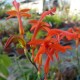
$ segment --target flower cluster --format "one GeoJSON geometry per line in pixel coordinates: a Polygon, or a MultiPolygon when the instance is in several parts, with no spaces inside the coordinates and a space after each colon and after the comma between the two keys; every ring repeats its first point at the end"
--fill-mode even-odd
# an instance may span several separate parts
{"type": "MultiPolygon", "coordinates": [[[[32,54],[33,60],[37,65],[38,63],[38,69],[39,73],[41,71],[40,67],[41,69],[43,59],[42,58],[43,54],[46,54],[47,56],[44,66],[45,78],[45,80],[47,79],[47,75],[49,71],[49,67],[50,61],[51,61],[55,60],[53,58],[54,55],[58,61],[59,59],[58,53],[60,52],[64,53],[67,49],[71,49],[71,46],[62,46],[60,43],[61,40],[65,37],[69,40],[75,39],[77,38],[77,34],[78,32],[79,34],[80,30],[76,28],[72,29],[67,30],[69,31],[65,31],[58,29],[51,29],[50,25],[47,23],[43,21],[45,17],[45,16],[55,14],[56,10],[56,8],[54,8],[48,11],[43,12],[41,15],[39,20],[31,20],[28,22],[32,25],[31,30],[32,32],[33,30],[33,35],[31,41],[30,41],[26,43],[25,39],[23,38],[25,37],[21,37],[24,35],[24,30],[21,19],[22,15],[24,17],[31,17],[31,15],[27,13],[25,13],[31,9],[24,9],[20,10],[20,4],[14,0],[13,2],[13,6],[14,6],[16,10],[13,10],[6,13],[10,15],[8,18],[10,18],[14,16],[17,16],[19,23],[19,33],[21,34],[17,35],[14,35],[10,37],[7,41],[5,45],[5,48],[7,48],[11,43],[16,41],[19,42],[20,42],[24,49],[25,52],[26,48],[26,44],[30,45],[30,46],[32,50],[32,54]],[[36,37],[38,33],[41,30],[46,31],[47,33],[46,37],[42,39],[37,39],[36,37]],[[34,53],[34,52],[37,47],[38,49],[38,51],[35,56],[34,53]]],[[[78,35],[78,38],[80,38],[80,35],[78,35]]]]}

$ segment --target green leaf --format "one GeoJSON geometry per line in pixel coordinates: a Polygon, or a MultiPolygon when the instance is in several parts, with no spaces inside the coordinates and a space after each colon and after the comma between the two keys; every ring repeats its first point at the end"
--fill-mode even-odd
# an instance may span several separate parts
{"type": "Polygon", "coordinates": [[[11,62],[10,58],[6,55],[0,55],[0,74],[1,72],[4,76],[8,76],[9,72],[8,71],[8,67],[10,66],[11,62]]]}
{"type": "Polygon", "coordinates": [[[6,67],[10,66],[11,62],[11,59],[6,55],[0,55],[0,63],[2,63],[3,61],[3,63],[6,67]]]}
{"type": "Polygon", "coordinates": [[[0,73],[1,73],[5,76],[7,77],[9,75],[8,70],[3,63],[4,62],[0,63],[0,73]]]}
{"type": "Polygon", "coordinates": [[[0,76],[0,80],[7,80],[5,79],[1,77],[0,76]]]}

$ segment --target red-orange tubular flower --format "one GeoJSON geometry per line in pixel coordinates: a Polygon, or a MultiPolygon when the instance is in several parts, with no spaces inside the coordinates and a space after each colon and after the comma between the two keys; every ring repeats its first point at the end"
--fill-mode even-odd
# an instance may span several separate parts
{"type": "Polygon", "coordinates": [[[77,45],[77,48],[80,43],[80,28],[78,27],[72,27],[74,28],[70,28],[69,27],[68,32],[70,32],[74,34],[75,33],[77,35],[76,38],[74,38],[76,41],[76,47],[77,45]]]}
{"type": "Polygon", "coordinates": [[[12,10],[7,12],[8,15],[11,15],[6,19],[10,19],[9,18],[17,16],[19,24],[19,33],[22,35],[24,35],[24,29],[22,23],[21,17],[23,16],[24,17],[31,17],[31,15],[25,12],[27,12],[31,9],[24,9],[20,10],[19,7],[20,9],[20,4],[15,0],[13,2],[13,6],[14,6],[16,10],[12,10]]]}
{"type": "Polygon", "coordinates": [[[74,33],[78,36],[74,39],[80,38],[79,35],[80,37],[80,28],[78,27],[72,27],[74,28],[70,28],[69,27],[68,32],[74,33]]]}
{"type": "Polygon", "coordinates": [[[77,35],[76,33],[72,33],[67,31],[65,31],[58,29],[52,29],[48,32],[48,36],[53,36],[51,37],[56,36],[57,37],[59,41],[65,37],[69,40],[75,39],[77,35]]]}
{"type": "MultiPolygon", "coordinates": [[[[50,25],[48,23],[41,21],[38,26],[39,26],[36,32],[34,32],[36,33],[32,35],[37,36],[37,33],[41,30],[43,30],[47,32],[50,30],[50,25]]],[[[30,30],[31,31],[35,31],[36,27],[37,27],[36,24],[38,24],[39,21],[37,20],[30,20],[29,23],[33,25],[32,26],[30,30]]],[[[34,58],[34,53],[33,53],[35,49],[34,50],[34,46],[33,45],[32,51],[32,55],[34,58]]]]}
{"type": "Polygon", "coordinates": [[[46,39],[39,39],[37,40],[35,39],[29,42],[28,44],[35,46],[40,46],[38,51],[34,59],[35,62],[39,64],[39,68],[40,68],[40,64],[41,65],[39,61],[40,61],[42,57],[41,56],[42,54],[46,54],[47,55],[47,59],[45,64],[44,67],[45,74],[47,75],[47,74],[49,70],[49,64],[52,59],[53,62],[53,56],[54,54],[59,61],[58,52],[64,52],[68,49],[72,49],[71,48],[70,46],[63,46],[58,43],[56,39],[49,37],[44,38],[46,39]]]}
{"type": "Polygon", "coordinates": [[[51,10],[45,11],[41,14],[41,18],[38,20],[42,21],[45,17],[46,16],[50,14],[50,15],[55,13],[56,11],[56,7],[52,8],[51,10]]]}
{"type": "MultiPolygon", "coordinates": [[[[37,29],[36,34],[41,30],[47,31],[47,33],[50,29],[50,24],[49,24],[45,22],[41,21],[39,24],[38,31],[37,29]]],[[[32,26],[30,30],[30,31],[34,31],[36,28],[36,26],[37,28],[36,23],[37,25],[39,20],[30,20],[29,23],[33,25],[32,26]]]]}
{"type": "Polygon", "coordinates": [[[48,11],[43,12],[40,18],[37,22],[35,26],[34,24],[35,28],[34,33],[32,39],[32,40],[35,39],[36,36],[38,31],[41,29],[41,25],[40,27],[42,21],[45,17],[46,16],[50,14],[54,14],[56,10],[55,6],[54,8],[48,11]]]}

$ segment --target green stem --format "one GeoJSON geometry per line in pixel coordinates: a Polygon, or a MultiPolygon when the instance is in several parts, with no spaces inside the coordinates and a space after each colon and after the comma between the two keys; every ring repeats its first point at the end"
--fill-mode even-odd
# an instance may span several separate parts
{"type": "MultiPolygon", "coordinates": [[[[28,59],[35,68],[36,68],[36,69],[38,73],[38,69],[36,65],[31,59],[29,55],[26,50],[25,48],[24,51],[26,58],[28,58],[28,59]]],[[[41,80],[45,80],[41,78],[42,77],[40,76],[37,77],[41,80]]]]}
{"type": "Polygon", "coordinates": [[[25,48],[24,51],[26,58],[28,58],[28,59],[31,63],[36,69],[38,72],[38,69],[36,65],[31,59],[29,55],[26,50],[25,48]]]}

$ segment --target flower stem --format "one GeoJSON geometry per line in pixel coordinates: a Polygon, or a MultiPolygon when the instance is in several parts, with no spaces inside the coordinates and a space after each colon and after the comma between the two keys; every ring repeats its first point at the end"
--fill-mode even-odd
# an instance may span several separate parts
{"type": "Polygon", "coordinates": [[[38,72],[38,69],[36,65],[31,59],[29,55],[30,54],[28,54],[26,49],[24,49],[24,52],[27,59],[28,57],[28,59],[31,63],[36,69],[38,72]]]}
{"type": "MultiPolygon", "coordinates": [[[[31,59],[27,51],[26,50],[25,48],[24,51],[26,58],[28,58],[28,59],[35,68],[37,71],[38,73],[38,67],[36,65],[31,59]]],[[[39,77],[40,80],[44,80],[45,79],[40,77],[42,76],[39,77]]]]}

